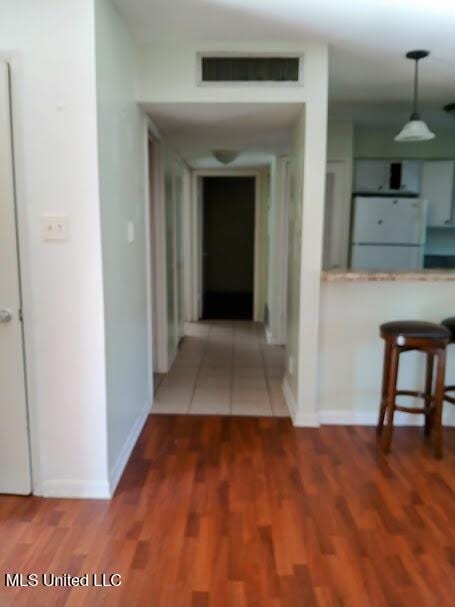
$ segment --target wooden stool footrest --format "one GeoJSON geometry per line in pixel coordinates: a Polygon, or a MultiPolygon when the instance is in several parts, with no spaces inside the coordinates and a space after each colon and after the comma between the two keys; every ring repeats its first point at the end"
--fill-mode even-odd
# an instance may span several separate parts
{"type": "Polygon", "coordinates": [[[455,386],[451,385],[453,386],[446,386],[445,389],[444,399],[448,402],[455,405],[455,395],[452,396],[447,393],[451,392],[455,392],[455,386]]]}
{"type": "Polygon", "coordinates": [[[426,414],[430,413],[433,409],[433,407],[423,407],[425,408],[410,407],[402,406],[395,403],[395,409],[398,411],[407,413],[418,414],[426,414]]]}

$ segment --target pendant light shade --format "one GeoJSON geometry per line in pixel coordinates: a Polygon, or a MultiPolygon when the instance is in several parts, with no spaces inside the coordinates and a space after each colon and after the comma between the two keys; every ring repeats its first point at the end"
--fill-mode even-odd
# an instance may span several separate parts
{"type": "Polygon", "coordinates": [[[424,50],[409,51],[406,56],[407,58],[415,61],[414,95],[413,104],[413,111],[409,121],[404,126],[395,138],[395,141],[400,142],[414,142],[425,141],[433,139],[435,135],[428,127],[426,123],[421,119],[418,110],[418,62],[429,55],[429,52],[424,50]]]}
{"type": "Polygon", "coordinates": [[[426,141],[435,138],[435,134],[430,130],[425,122],[419,119],[415,120],[411,119],[403,128],[398,134],[395,138],[395,141],[400,142],[411,142],[426,141]]]}

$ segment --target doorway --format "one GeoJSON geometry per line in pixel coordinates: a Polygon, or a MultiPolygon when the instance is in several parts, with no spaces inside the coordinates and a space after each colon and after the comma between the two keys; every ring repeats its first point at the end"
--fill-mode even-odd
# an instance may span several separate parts
{"type": "Polygon", "coordinates": [[[248,176],[217,176],[203,178],[203,216],[202,220],[203,258],[203,319],[253,320],[254,311],[255,235],[255,178],[248,176]]]}
{"type": "Polygon", "coordinates": [[[0,411],[0,493],[31,494],[30,452],[28,432],[24,353],[21,313],[22,308],[15,199],[11,120],[9,66],[0,61],[0,268],[0,411]]]}

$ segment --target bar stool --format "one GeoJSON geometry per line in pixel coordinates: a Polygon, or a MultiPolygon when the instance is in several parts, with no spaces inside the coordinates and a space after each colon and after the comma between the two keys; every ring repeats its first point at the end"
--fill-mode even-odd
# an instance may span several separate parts
{"type": "Polygon", "coordinates": [[[444,385],[446,354],[446,347],[450,340],[450,331],[441,325],[420,321],[397,321],[386,323],[380,326],[380,335],[385,341],[382,393],[377,433],[381,435],[383,431],[385,413],[387,413],[387,424],[381,439],[383,453],[390,453],[395,411],[425,415],[425,435],[431,437],[435,457],[442,458],[442,409],[444,397],[444,385]],[[400,354],[414,350],[425,353],[427,357],[425,391],[421,392],[406,390],[397,390],[397,384],[400,354]],[[413,396],[421,399],[425,402],[423,408],[401,406],[396,403],[396,396],[413,396]],[[437,360],[437,374],[435,390],[433,395],[433,377],[435,356],[437,360]]]}
{"type": "MultiPolygon", "coordinates": [[[[450,343],[455,343],[455,317],[451,317],[444,320],[441,324],[448,329],[451,335],[450,343]]],[[[445,395],[444,397],[446,401],[452,404],[455,404],[455,395],[449,394],[455,392],[455,385],[446,385],[445,388],[445,395]]]]}

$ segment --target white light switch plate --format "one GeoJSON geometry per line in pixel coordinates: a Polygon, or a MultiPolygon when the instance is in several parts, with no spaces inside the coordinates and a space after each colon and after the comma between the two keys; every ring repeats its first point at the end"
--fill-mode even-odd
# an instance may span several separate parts
{"type": "Polygon", "coordinates": [[[69,223],[68,216],[56,216],[46,215],[41,217],[41,236],[44,241],[67,241],[69,238],[69,223]]]}
{"type": "Polygon", "coordinates": [[[127,237],[128,243],[133,243],[135,239],[135,227],[133,222],[129,221],[127,224],[127,237]]]}

